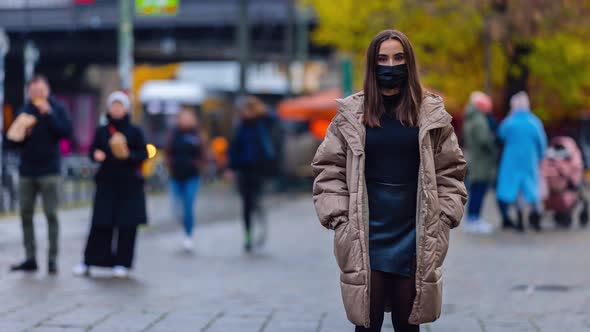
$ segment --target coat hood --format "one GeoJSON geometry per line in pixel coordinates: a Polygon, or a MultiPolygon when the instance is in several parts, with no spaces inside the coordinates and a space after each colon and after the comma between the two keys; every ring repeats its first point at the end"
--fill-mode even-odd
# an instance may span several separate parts
{"type": "MultiPolygon", "coordinates": [[[[451,122],[452,117],[445,110],[443,100],[440,96],[434,94],[427,91],[424,91],[419,117],[419,125],[421,128],[425,128],[435,123],[447,124],[451,122]]],[[[363,123],[364,111],[363,106],[364,98],[364,94],[362,91],[342,99],[335,99],[339,106],[338,109],[338,114],[340,114],[350,122],[357,128],[360,126],[364,127],[363,123]]]]}

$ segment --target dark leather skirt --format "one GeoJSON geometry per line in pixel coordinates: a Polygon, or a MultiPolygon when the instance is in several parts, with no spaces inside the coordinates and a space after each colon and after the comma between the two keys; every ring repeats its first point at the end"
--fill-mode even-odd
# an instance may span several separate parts
{"type": "Polygon", "coordinates": [[[367,185],[369,204],[369,252],[371,269],[410,277],[416,253],[416,208],[417,184],[391,184],[379,182],[368,181],[367,185]]]}

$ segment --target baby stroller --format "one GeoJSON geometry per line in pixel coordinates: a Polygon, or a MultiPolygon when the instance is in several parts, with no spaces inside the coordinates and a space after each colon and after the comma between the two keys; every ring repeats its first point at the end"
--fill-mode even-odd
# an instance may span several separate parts
{"type": "Polygon", "coordinates": [[[573,214],[576,207],[580,204],[582,205],[580,215],[580,224],[585,227],[588,222],[588,202],[585,197],[583,188],[584,180],[584,165],[581,152],[573,138],[563,136],[559,136],[552,139],[541,166],[541,171],[544,184],[543,188],[545,209],[554,212],[554,218],[557,226],[564,227],[570,227],[572,223],[573,214]]]}

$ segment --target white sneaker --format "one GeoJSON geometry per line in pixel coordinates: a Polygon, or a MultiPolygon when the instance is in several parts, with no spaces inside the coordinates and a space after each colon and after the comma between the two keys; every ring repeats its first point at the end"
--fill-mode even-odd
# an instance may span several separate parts
{"type": "Polygon", "coordinates": [[[474,233],[474,229],[476,228],[477,220],[478,219],[474,219],[468,218],[462,223],[461,224],[461,228],[463,232],[467,234],[471,234],[474,233]]]}
{"type": "Polygon", "coordinates": [[[192,252],[194,248],[194,244],[193,241],[191,237],[187,236],[184,240],[182,244],[183,249],[187,252],[192,252]]]}
{"type": "Polygon", "coordinates": [[[467,222],[467,227],[465,230],[466,232],[474,234],[487,235],[493,233],[493,226],[489,223],[481,219],[477,219],[477,220],[467,222]]]}
{"type": "Polygon", "coordinates": [[[494,231],[494,226],[490,223],[482,219],[480,219],[479,228],[480,233],[483,234],[492,234],[494,231]]]}
{"type": "Polygon", "coordinates": [[[123,279],[128,278],[129,274],[129,270],[125,267],[121,266],[114,266],[112,270],[113,277],[123,279]]]}
{"type": "Polygon", "coordinates": [[[83,263],[81,263],[74,267],[72,271],[75,276],[89,276],[90,274],[90,270],[89,266],[83,263]]]}

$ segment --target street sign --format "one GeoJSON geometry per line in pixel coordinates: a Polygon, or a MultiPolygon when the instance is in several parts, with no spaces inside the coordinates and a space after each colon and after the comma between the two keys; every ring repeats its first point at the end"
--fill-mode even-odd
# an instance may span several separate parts
{"type": "Polygon", "coordinates": [[[177,14],[179,9],[179,0],[135,0],[135,10],[137,16],[173,16],[177,14]]]}

